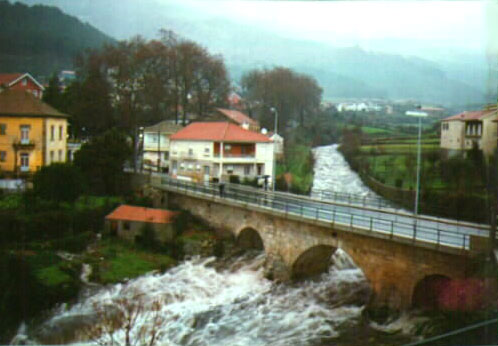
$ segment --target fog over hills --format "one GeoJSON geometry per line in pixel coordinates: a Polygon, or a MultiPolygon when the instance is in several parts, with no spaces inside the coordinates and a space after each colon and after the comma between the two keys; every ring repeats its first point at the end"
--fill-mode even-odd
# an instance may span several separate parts
{"type": "MultiPolygon", "coordinates": [[[[211,52],[223,54],[233,81],[238,81],[241,75],[253,68],[261,67],[286,66],[315,77],[323,88],[326,99],[379,97],[393,99],[415,99],[422,102],[447,105],[476,104],[496,100],[497,80],[496,73],[491,70],[485,48],[477,28],[462,29],[449,18],[451,27],[439,26],[431,39],[416,37],[417,31],[413,31],[408,38],[382,36],[351,39],[348,32],[353,30],[348,23],[338,25],[338,33],[326,33],[326,22],[324,28],[306,36],[302,28],[292,32],[285,29],[282,23],[291,20],[283,12],[294,3],[276,2],[238,2],[242,7],[237,13],[225,9],[237,2],[207,1],[126,0],[118,2],[111,0],[92,1],[48,0],[23,0],[27,4],[41,3],[60,7],[64,11],[85,21],[114,38],[126,39],[138,34],[147,38],[156,38],[159,29],[164,28],[172,30],[207,47],[211,52]],[[281,11],[284,15],[274,17],[275,27],[271,27],[265,19],[281,11]],[[251,11],[256,11],[255,6],[261,6],[262,11],[250,17],[251,11]],[[450,37],[452,30],[459,36],[450,37]]],[[[385,10],[380,5],[376,7],[380,13],[385,10]]],[[[296,19],[296,23],[304,21],[301,17],[296,19]]],[[[321,18],[332,18],[332,14],[321,18]]]]}

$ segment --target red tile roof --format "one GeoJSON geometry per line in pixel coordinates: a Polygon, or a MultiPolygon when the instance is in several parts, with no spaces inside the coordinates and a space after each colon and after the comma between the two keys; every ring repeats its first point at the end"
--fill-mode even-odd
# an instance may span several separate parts
{"type": "Polygon", "coordinates": [[[9,85],[9,84],[23,75],[22,73],[11,73],[7,74],[0,74],[0,85],[2,84],[9,85]]]}
{"type": "Polygon", "coordinates": [[[133,221],[153,223],[166,224],[172,223],[174,218],[178,213],[166,210],[157,209],[141,207],[126,205],[121,205],[112,212],[106,216],[106,220],[120,220],[133,221]]]}
{"type": "Polygon", "coordinates": [[[215,109],[228,118],[241,125],[245,123],[247,123],[251,125],[258,125],[258,122],[245,114],[239,111],[220,108],[215,109]]]}
{"type": "Polygon", "coordinates": [[[475,120],[479,120],[495,112],[497,112],[493,110],[482,110],[478,111],[466,111],[459,114],[448,117],[444,119],[441,120],[443,121],[462,121],[475,120]]]}
{"type": "Polygon", "coordinates": [[[235,142],[271,142],[271,140],[266,136],[260,133],[244,129],[237,125],[226,122],[195,122],[182,129],[170,137],[171,140],[199,140],[212,141],[235,142]]]}
{"type": "Polygon", "coordinates": [[[14,84],[23,79],[23,77],[28,78],[34,83],[42,90],[44,90],[44,87],[32,76],[28,73],[12,73],[8,74],[0,74],[0,85],[4,84],[8,86],[12,86],[14,84]]]}
{"type": "Polygon", "coordinates": [[[9,90],[0,91],[0,115],[7,116],[24,116],[47,117],[68,117],[68,115],[62,113],[40,100],[31,93],[24,90],[17,90],[7,89],[9,90]]]}

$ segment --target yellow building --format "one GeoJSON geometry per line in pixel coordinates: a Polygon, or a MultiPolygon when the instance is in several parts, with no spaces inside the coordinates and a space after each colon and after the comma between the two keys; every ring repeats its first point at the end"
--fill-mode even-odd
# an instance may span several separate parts
{"type": "Polygon", "coordinates": [[[0,93],[0,171],[4,173],[12,173],[16,175],[20,173],[30,173],[54,162],[66,162],[67,115],[56,110],[28,92],[21,90],[5,90],[0,93]]]}

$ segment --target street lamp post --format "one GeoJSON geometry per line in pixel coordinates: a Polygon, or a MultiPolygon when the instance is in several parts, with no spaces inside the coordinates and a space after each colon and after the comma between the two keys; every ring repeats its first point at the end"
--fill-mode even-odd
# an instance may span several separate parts
{"type": "Polygon", "coordinates": [[[421,158],[421,121],[422,117],[426,117],[429,115],[425,112],[417,111],[407,111],[405,114],[408,116],[413,116],[418,117],[418,127],[417,162],[417,169],[416,186],[416,190],[414,210],[414,215],[418,215],[419,196],[420,192],[420,180],[421,158]]]}
{"type": "Polygon", "coordinates": [[[161,157],[160,144],[161,138],[160,127],[158,127],[157,136],[158,141],[157,152],[157,172],[160,173],[161,167],[161,157]]]}
{"type": "Polygon", "coordinates": [[[275,142],[276,136],[278,129],[278,112],[276,108],[271,106],[270,111],[275,114],[274,115],[274,134],[275,138],[273,142],[273,153],[272,182],[272,189],[273,193],[275,191],[276,175],[276,163],[275,142]]]}

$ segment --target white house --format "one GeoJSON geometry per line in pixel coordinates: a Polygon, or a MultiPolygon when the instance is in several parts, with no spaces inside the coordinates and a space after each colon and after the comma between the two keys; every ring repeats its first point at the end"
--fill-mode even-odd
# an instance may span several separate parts
{"type": "Polygon", "coordinates": [[[284,138],[277,133],[271,132],[269,132],[268,135],[270,139],[274,142],[274,152],[277,157],[278,158],[282,158],[284,153],[284,138]]]}
{"type": "Polygon", "coordinates": [[[226,122],[196,122],[187,126],[170,137],[171,145],[171,153],[170,157],[171,163],[170,173],[179,178],[198,181],[227,181],[230,175],[237,175],[241,181],[246,178],[252,178],[268,175],[271,182],[273,174],[274,144],[266,135],[248,130],[234,124],[226,122]]]}
{"type": "Polygon", "coordinates": [[[163,121],[150,127],[146,127],[143,132],[143,168],[150,170],[168,172],[169,170],[170,148],[170,136],[180,130],[183,126],[172,123],[169,121],[163,121]]]}
{"type": "Polygon", "coordinates": [[[441,121],[441,136],[440,147],[447,150],[451,154],[471,149],[476,145],[487,156],[491,155],[497,146],[498,132],[497,120],[498,116],[496,108],[488,108],[488,109],[477,111],[468,111],[446,118],[441,121]]]}

